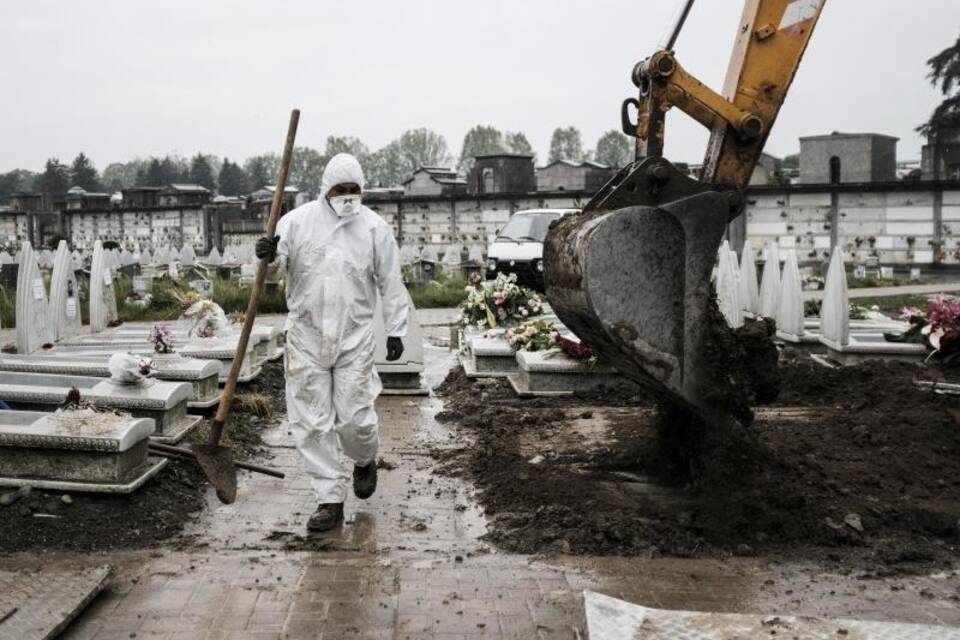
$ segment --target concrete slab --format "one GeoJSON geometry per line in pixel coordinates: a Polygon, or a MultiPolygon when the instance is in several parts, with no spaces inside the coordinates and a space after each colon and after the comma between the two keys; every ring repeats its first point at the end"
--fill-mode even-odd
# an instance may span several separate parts
{"type": "Polygon", "coordinates": [[[165,441],[178,441],[203,419],[199,416],[189,416],[185,413],[192,390],[190,384],[147,379],[140,384],[118,384],[107,379],[83,376],[54,375],[13,372],[0,372],[0,396],[15,408],[31,410],[51,410],[63,404],[67,394],[74,387],[81,392],[81,401],[101,409],[114,409],[128,412],[134,416],[154,419],[155,425],[155,438],[165,441]]]}
{"type": "Polygon", "coordinates": [[[511,373],[515,373],[518,368],[515,351],[509,345],[503,337],[474,336],[467,339],[467,353],[463,359],[469,363],[464,365],[465,370],[470,377],[505,377],[511,373]]]}
{"type": "Polygon", "coordinates": [[[834,640],[838,638],[859,638],[877,640],[960,640],[960,629],[955,627],[839,619],[827,619],[808,616],[739,614],[657,609],[633,604],[590,591],[583,591],[587,636],[591,640],[630,640],[640,638],[647,640],[725,640],[735,638],[746,640],[775,637],[802,638],[806,640],[834,640]]]}
{"type": "Polygon", "coordinates": [[[110,565],[104,565],[80,569],[60,568],[45,564],[42,569],[31,571],[0,571],[0,613],[4,616],[0,626],[0,637],[5,639],[32,640],[43,640],[57,637],[106,585],[111,573],[110,565]]]}
{"type": "Polygon", "coordinates": [[[598,364],[591,364],[568,357],[561,350],[536,351],[538,352],[520,351],[515,354],[519,370],[509,378],[514,389],[521,397],[530,396],[554,396],[571,395],[577,392],[588,391],[601,386],[609,386],[620,383],[624,380],[613,368],[598,364]]]}
{"type": "MultiPolygon", "coordinates": [[[[185,358],[180,354],[156,354],[152,356],[155,370],[154,377],[160,380],[191,383],[192,394],[188,402],[188,408],[207,408],[219,403],[219,389],[218,384],[219,366],[213,361],[185,358]]],[[[106,378],[110,376],[107,364],[109,354],[91,355],[51,352],[26,356],[17,354],[0,354],[0,371],[18,371],[22,372],[87,376],[106,378]]]]}

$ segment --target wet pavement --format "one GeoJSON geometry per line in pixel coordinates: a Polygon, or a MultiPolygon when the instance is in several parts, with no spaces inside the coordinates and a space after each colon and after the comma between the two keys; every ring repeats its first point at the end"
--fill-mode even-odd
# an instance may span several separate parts
{"type": "MultiPolygon", "coordinates": [[[[203,639],[240,638],[583,638],[582,590],[589,589],[647,606],[703,611],[794,614],[960,625],[960,577],[955,571],[926,576],[875,578],[831,573],[813,565],[778,564],[752,557],[724,560],[564,557],[532,557],[499,553],[480,539],[485,530],[484,518],[466,481],[434,474],[429,450],[458,444],[463,435],[433,418],[442,405],[437,398],[382,397],[379,401],[383,463],[377,495],[365,502],[349,498],[343,528],[325,535],[307,536],[303,524],[316,506],[283,423],[274,425],[267,436],[272,465],[288,473],[283,481],[242,472],[237,502],[222,506],[210,492],[207,508],[179,538],[161,549],[103,554],[52,553],[0,556],[0,570],[54,564],[67,567],[110,563],[116,567],[113,582],[63,635],[71,640],[124,638],[203,639]]],[[[450,352],[428,346],[429,382],[436,385],[454,359],[450,352]]],[[[593,433],[598,425],[583,425],[593,433]]]]}

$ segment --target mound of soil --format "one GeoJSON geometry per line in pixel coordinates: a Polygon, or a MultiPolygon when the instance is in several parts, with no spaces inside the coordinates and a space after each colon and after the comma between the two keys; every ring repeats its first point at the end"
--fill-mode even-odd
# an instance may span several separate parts
{"type": "MultiPolygon", "coordinates": [[[[198,466],[191,461],[171,459],[166,468],[139,490],[129,495],[71,493],[65,500],[63,492],[32,491],[7,506],[0,506],[0,552],[47,549],[87,551],[152,547],[174,538],[182,531],[184,524],[197,515],[206,503],[205,495],[209,486],[198,466]]],[[[236,459],[252,459],[269,464],[261,433],[273,421],[260,413],[259,406],[246,408],[236,401],[232,409],[224,442],[233,448],[236,459]]],[[[239,394],[262,394],[271,400],[273,411],[282,409],[284,378],[282,363],[267,363],[262,374],[254,381],[239,388],[239,394]]],[[[204,422],[189,438],[194,441],[206,441],[209,431],[204,422]]],[[[0,494],[12,495],[17,492],[3,489],[0,494]]]]}
{"type": "Polygon", "coordinates": [[[86,551],[151,547],[176,535],[187,521],[203,507],[206,482],[196,465],[191,462],[172,460],[155,479],[131,495],[116,495],[71,493],[65,502],[63,492],[32,491],[9,506],[0,507],[0,551],[77,550],[86,551]]]}
{"type": "Polygon", "coordinates": [[[479,498],[490,519],[489,539],[506,550],[525,553],[550,552],[609,555],[713,556],[748,554],[869,566],[881,572],[956,560],[960,554],[960,427],[950,411],[960,408],[960,400],[919,390],[911,383],[919,372],[915,364],[881,363],[831,370],[787,353],[780,367],[781,397],[769,407],[758,409],[750,441],[732,443],[723,456],[701,460],[707,472],[680,485],[663,463],[654,404],[638,394],[617,408],[603,402],[578,399],[533,402],[517,399],[502,381],[470,381],[455,370],[441,388],[446,406],[438,418],[455,422],[472,435],[460,450],[441,454],[440,472],[466,475],[479,487],[479,498]]]}

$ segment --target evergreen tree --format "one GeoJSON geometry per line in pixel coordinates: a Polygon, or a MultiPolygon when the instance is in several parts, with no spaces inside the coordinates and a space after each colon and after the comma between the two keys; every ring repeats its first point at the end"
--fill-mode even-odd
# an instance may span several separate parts
{"type": "Polygon", "coordinates": [[[933,178],[938,179],[946,177],[941,174],[942,156],[941,137],[949,139],[960,133],[960,37],[956,42],[928,60],[927,64],[930,69],[928,77],[934,86],[938,86],[944,98],[931,115],[928,121],[918,127],[917,131],[926,136],[933,147],[933,178]]]}
{"type": "Polygon", "coordinates": [[[274,154],[261,154],[247,159],[244,166],[245,172],[248,178],[248,184],[250,192],[260,190],[266,186],[273,185],[276,179],[276,171],[279,164],[279,158],[274,154]]]}
{"type": "Polygon", "coordinates": [[[960,37],[956,42],[928,60],[927,64],[930,69],[928,77],[934,86],[938,86],[942,94],[945,98],[935,110],[927,122],[918,127],[919,132],[929,137],[936,138],[939,133],[952,133],[960,131],[960,37]]]}
{"type": "Polygon", "coordinates": [[[577,128],[571,126],[566,128],[559,128],[555,129],[552,136],[548,161],[550,163],[561,160],[577,163],[584,161],[588,156],[584,152],[580,133],[577,128]]]}
{"type": "Polygon", "coordinates": [[[40,192],[51,197],[62,197],[66,192],[69,187],[70,175],[68,167],[60,162],[57,158],[49,158],[46,163],[44,172],[37,178],[37,187],[40,192]]]}
{"type": "Polygon", "coordinates": [[[213,169],[210,160],[202,154],[198,154],[191,159],[190,165],[189,178],[192,183],[203,186],[212,191],[215,191],[217,187],[213,169]]]}
{"type": "Polygon", "coordinates": [[[72,164],[70,170],[70,174],[71,186],[78,186],[89,192],[99,192],[103,188],[100,182],[99,175],[91,160],[82,152],[77,155],[72,164]]]}
{"type": "Polygon", "coordinates": [[[249,194],[248,180],[245,172],[238,164],[230,162],[228,158],[224,158],[218,177],[219,193],[228,196],[243,196],[249,194]]]}

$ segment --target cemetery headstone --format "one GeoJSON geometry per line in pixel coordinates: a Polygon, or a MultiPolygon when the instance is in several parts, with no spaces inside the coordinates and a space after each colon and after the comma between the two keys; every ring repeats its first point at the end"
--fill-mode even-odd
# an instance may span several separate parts
{"type": "Polygon", "coordinates": [[[766,318],[775,318],[779,305],[780,270],[779,247],[778,242],[772,242],[769,247],[764,265],[759,295],[760,315],[766,318]]]}
{"type": "Polygon", "coordinates": [[[29,242],[25,241],[22,246],[16,293],[16,345],[18,353],[29,354],[39,349],[45,344],[53,342],[53,329],[50,316],[47,294],[43,278],[38,266],[36,257],[29,242]]]}
{"type": "Polygon", "coordinates": [[[118,319],[117,305],[114,289],[113,276],[110,270],[106,265],[106,258],[104,249],[100,240],[96,240],[91,263],[89,295],[90,299],[90,326],[92,332],[101,332],[111,323],[118,319]]]}
{"type": "Polygon", "coordinates": [[[777,334],[781,339],[799,343],[804,337],[804,307],[802,293],[802,282],[795,250],[787,250],[781,282],[778,312],[776,316],[777,334]]]}
{"type": "Polygon", "coordinates": [[[79,298],[79,289],[75,272],[72,266],[72,258],[65,240],[61,240],[55,255],[50,294],[50,309],[53,320],[53,339],[57,341],[79,334],[82,326],[79,298]]]}

